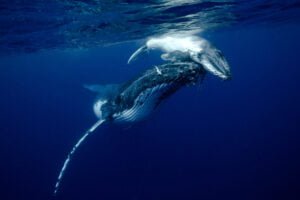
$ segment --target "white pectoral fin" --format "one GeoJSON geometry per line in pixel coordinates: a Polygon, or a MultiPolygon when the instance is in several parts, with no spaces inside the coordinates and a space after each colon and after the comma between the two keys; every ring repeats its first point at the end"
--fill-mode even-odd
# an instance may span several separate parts
{"type": "Polygon", "coordinates": [[[99,126],[105,122],[106,121],[101,119],[97,121],[91,128],[86,131],[83,135],[77,142],[73,147],[67,156],[61,169],[56,182],[54,192],[53,194],[56,195],[60,186],[60,184],[61,182],[65,172],[74,154],[77,149],[85,140],[90,134],[96,130],[99,126]]]}
{"type": "Polygon", "coordinates": [[[147,52],[148,49],[146,45],[144,45],[141,47],[133,53],[130,57],[128,61],[128,65],[129,64],[133,61],[137,59],[138,56],[146,52],[147,52]]]}

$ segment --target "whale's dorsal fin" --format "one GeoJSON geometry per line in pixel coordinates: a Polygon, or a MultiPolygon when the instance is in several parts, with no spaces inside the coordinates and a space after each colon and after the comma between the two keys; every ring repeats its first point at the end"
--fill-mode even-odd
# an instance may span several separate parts
{"type": "Polygon", "coordinates": [[[85,88],[93,92],[97,93],[97,95],[103,99],[108,99],[112,97],[119,91],[120,87],[120,85],[119,84],[115,84],[99,85],[95,84],[91,85],[85,84],[84,87],[85,88]]]}

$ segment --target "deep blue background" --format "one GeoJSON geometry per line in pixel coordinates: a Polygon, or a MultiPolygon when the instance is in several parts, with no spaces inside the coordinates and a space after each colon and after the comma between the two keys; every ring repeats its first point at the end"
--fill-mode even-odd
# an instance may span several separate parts
{"type": "MultiPolygon", "coordinates": [[[[222,50],[232,67],[233,79],[227,82],[223,82],[212,76],[207,77],[201,86],[189,87],[180,91],[169,99],[146,121],[130,126],[121,127],[112,124],[101,127],[78,150],[63,180],[57,199],[104,199],[140,200],[211,199],[265,199],[300,199],[300,151],[299,147],[300,139],[300,94],[299,89],[300,57],[299,24],[289,24],[276,27],[250,26],[243,29],[229,29],[203,35],[222,50]]],[[[94,95],[81,86],[86,83],[116,83],[126,81],[159,61],[157,53],[144,57],[130,67],[126,65],[127,58],[141,44],[135,43],[128,43],[114,46],[87,50],[46,51],[32,54],[1,57],[0,89],[1,93],[0,104],[0,183],[1,199],[26,199],[35,200],[50,199],[58,173],[67,154],[77,140],[96,120],[92,111],[94,95]]]]}

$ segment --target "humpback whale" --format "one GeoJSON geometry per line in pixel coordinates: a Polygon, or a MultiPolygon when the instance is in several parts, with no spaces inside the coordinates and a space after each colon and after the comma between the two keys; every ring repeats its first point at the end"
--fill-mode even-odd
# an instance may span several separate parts
{"type": "Polygon", "coordinates": [[[87,130],[74,146],[67,156],[61,169],[55,185],[54,195],[57,193],[64,174],[70,161],[76,150],[89,135],[96,130],[97,127],[106,122],[121,123],[127,123],[139,121],[146,118],[155,109],[156,109],[161,102],[184,86],[194,84],[200,79],[203,79],[206,73],[205,69],[201,65],[191,62],[173,62],[153,67],[136,78],[129,81],[123,84],[104,85],[87,85],[86,88],[97,93],[97,97],[93,106],[94,112],[98,119],[98,120],[91,128],[87,130]]]}
{"type": "Polygon", "coordinates": [[[138,57],[148,51],[157,49],[162,51],[163,53],[161,56],[162,59],[166,61],[172,61],[177,60],[194,62],[202,65],[204,69],[213,74],[219,77],[224,80],[231,79],[230,69],[228,64],[226,60],[221,51],[216,48],[206,40],[202,38],[193,35],[191,36],[171,35],[161,36],[162,37],[151,38],[141,47],[132,54],[128,60],[128,64],[135,60],[138,57]]]}

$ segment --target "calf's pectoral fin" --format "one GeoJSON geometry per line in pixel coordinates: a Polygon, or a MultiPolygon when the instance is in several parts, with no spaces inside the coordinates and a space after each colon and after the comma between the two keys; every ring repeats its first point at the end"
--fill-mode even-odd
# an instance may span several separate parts
{"type": "Polygon", "coordinates": [[[141,47],[133,53],[130,57],[128,61],[128,65],[129,64],[133,61],[137,59],[137,57],[143,54],[148,51],[148,47],[145,45],[144,45],[141,47]]]}

